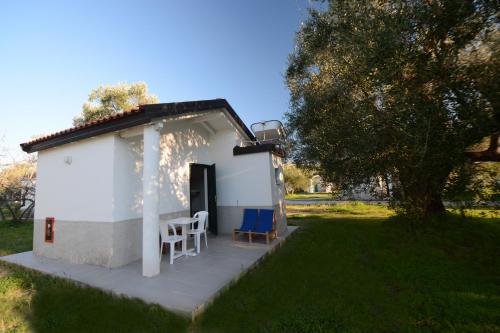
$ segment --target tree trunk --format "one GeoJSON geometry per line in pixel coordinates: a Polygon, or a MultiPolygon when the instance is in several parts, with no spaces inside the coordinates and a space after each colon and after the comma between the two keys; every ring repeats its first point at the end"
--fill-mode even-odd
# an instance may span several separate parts
{"type": "Polygon", "coordinates": [[[429,200],[425,209],[425,216],[427,217],[436,214],[444,213],[445,211],[445,207],[443,203],[441,194],[439,193],[434,193],[430,195],[430,200],[429,200]]]}
{"type": "Polygon", "coordinates": [[[11,218],[13,221],[17,221],[17,215],[14,208],[12,207],[10,203],[6,203],[6,207],[10,213],[11,217],[11,218]]]}
{"type": "Polygon", "coordinates": [[[402,182],[402,188],[404,195],[401,202],[408,215],[412,216],[418,220],[423,221],[434,215],[440,214],[445,212],[445,208],[442,199],[442,191],[444,186],[436,186],[435,184],[444,183],[444,181],[439,183],[435,180],[431,183],[424,179],[418,182],[414,181],[411,182],[412,186],[405,186],[402,182]]]}
{"type": "Polygon", "coordinates": [[[30,203],[22,212],[19,218],[21,219],[19,220],[25,220],[29,218],[34,207],[34,203],[31,199],[30,201],[29,199],[30,203]]]}

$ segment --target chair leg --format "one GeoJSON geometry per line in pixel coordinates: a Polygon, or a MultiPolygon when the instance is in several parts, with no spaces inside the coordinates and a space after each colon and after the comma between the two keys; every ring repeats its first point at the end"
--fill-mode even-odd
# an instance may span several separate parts
{"type": "Polygon", "coordinates": [[[170,265],[174,264],[173,263],[173,259],[175,250],[175,244],[171,243],[170,244],[170,265]]]}
{"type": "Polygon", "coordinates": [[[208,248],[207,235],[206,231],[204,232],[204,236],[206,247],[207,248],[208,248]]]}
{"type": "Polygon", "coordinates": [[[200,252],[201,243],[200,241],[201,235],[202,234],[198,233],[196,235],[196,248],[198,255],[200,252]]]}

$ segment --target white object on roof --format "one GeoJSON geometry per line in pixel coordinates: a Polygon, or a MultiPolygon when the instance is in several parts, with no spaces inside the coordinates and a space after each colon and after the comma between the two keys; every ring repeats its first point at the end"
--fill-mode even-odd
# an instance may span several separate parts
{"type": "Polygon", "coordinates": [[[285,131],[283,125],[280,121],[276,120],[270,120],[268,121],[263,121],[252,124],[251,128],[255,135],[255,136],[259,142],[270,142],[279,143],[283,141],[285,137],[285,131]]]}

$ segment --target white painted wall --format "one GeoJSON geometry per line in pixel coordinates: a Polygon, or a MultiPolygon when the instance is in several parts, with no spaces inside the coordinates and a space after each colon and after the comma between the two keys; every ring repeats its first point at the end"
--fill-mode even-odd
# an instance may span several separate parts
{"type": "Polygon", "coordinates": [[[277,181],[275,173],[275,168],[278,168],[279,172],[283,175],[283,166],[282,159],[278,156],[270,154],[271,157],[270,162],[269,169],[271,173],[271,182],[272,198],[273,206],[284,202],[284,197],[285,191],[284,184],[284,180],[283,178],[277,181]]]}
{"type": "Polygon", "coordinates": [[[114,153],[113,206],[113,218],[116,222],[135,218],[142,218],[142,139],[122,139],[119,135],[115,135],[114,140],[114,153]]]}
{"type": "Polygon", "coordinates": [[[190,163],[209,164],[213,164],[209,153],[210,139],[207,132],[192,123],[181,121],[165,124],[165,130],[161,140],[160,183],[161,188],[160,193],[160,213],[163,214],[176,212],[190,209],[190,196],[189,181],[190,163]]]}
{"type": "Polygon", "coordinates": [[[233,156],[233,149],[235,145],[241,144],[242,138],[236,131],[230,130],[220,131],[215,135],[211,137],[210,156],[216,165],[217,191],[217,202],[218,206],[268,206],[272,205],[272,197],[270,185],[269,160],[271,155],[267,152],[243,155],[233,156]]]}
{"type": "MultiPolygon", "coordinates": [[[[120,221],[142,218],[142,135],[125,139],[114,133],[57,147],[39,152],[35,218],[43,219],[47,216],[53,216],[60,220],[95,221],[120,221]],[[64,163],[65,156],[72,156],[72,164],[68,165],[64,163]]],[[[211,135],[200,126],[187,121],[175,121],[166,123],[161,135],[160,182],[160,214],[167,214],[189,210],[189,163],[216,164],[217,194],[217,206],[269,206],[277,204],[276,198],[280,195],[273,184],[274,174],[272,154],[265,152],[245,155],[233,156],[233,148],[245,140],[237,130],[231,129],[220,130],[211,135]]],[[[138,130],[131,127],[130,132],[138,130]]]]}
{"type": "Polygon", "coordinates": [[[112,134],[101,136],[41,151],[38,154],[35,211],[35,219],[45,219],[45,217],[54,217],[58,220],[77,221],[97,221],[106,222],[113,221],[113,155],[114,139],[112,134]],[[71,164],[64,163],[67,156],[71,157],[71,164]]]}
{"type": "MultiPolygon", "coordinates": [[[[165,214],[189,210],[189,163],[197,163],[210,165],[216,163],[217,193],[217,205],[222,206],[269,206],[273,204],[271,183],[270,158],[270,153],[260,153],[237,156],[233,156],[233,146],[241,144],[243,139],[237,131],[229,129],[219,131],[214,135],[210,135],[203,129],[197,125],[184,121],[178,121],[170,123],[166,123],[161,135],[160,186],[160,214],[165,214]]],[[[114,176],[114,219],[118,221],[142,217],[142,140],[140,136],[129,139],[116,138],[114,151],[116,164],[114,176]]]]}
{"type": "MultiPolygon", "coordinates": [[[[121,133],[112,133],[41,151],[38,155],[37,182],[35,213],[34,250],[36,254],[66,259],[76,263],[93,263],[113,268],[141,258],[142,208],[142,180],[143,146],[141,128],[132,128],[121,133]],[[43,241],[43,219],[49,216],[56,217],[56,241],[52,244],[43,241]],[[71,164],[64,163],[67,156],[71,157],[71,164]],[[80,240],[91,240],[91,247],[87,246],[89,242],[80,240]],[[127,221],[122,223],[107,223],[107,222],[127,221]]],[[[267,152],[233,156],[233,146],[241,145],[245,138],[227,119],[222,118],[214,125],[218,128],[215,134],[210,134],[206,128],[187,120],[180,120],[165,123],[161,136],[160,179],[160,214],[175,217],[187,214],[189,210],[189,163],[216,164],[217,193],[219,210],[219,232],[230,232],[241,223],[243,207],[275,207],[283,201],[274,179],[274,165],[282,162],[267,152]]]]}
{"type": "Polygon", "coordinates": [[[280,179],[276,179],[276,173],[275,169],[278,167],[279,173],[283,174],[283,162],[281,157],[271,154],[269,169],[271,173],[271,184],[272,198],[273,206],[276,207],[277,227],[279,235],[285,233],[287,225],[285,196],[284,177],[280,177],[280,179]]]}
{"type": "MultiPolygon", "coordinates": [[[[209,155],[209,142],[208,133],[197,125],[192,124],[185,121],[176,121],[171,123],[166,123],[161,133],[160,184],[160,214],[165,214],[189,210],[189,163],[212,164],[209,155]]],[[[114,157],[115,161],[114,182],[114,221],[142,218],[142,168],[143,158],[142,153],[143,149],[142,136],[138,136],[128,139],[123,139],[117,135],[115,139],[114,157]]]]}

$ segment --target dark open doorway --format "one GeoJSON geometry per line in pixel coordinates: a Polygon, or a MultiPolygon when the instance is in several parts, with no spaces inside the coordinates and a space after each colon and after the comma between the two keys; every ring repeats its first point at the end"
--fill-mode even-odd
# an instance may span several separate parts
{"type": "Polygon", "coordinates": [[[209,215],[208,230],[214,234],[217,234],[217,217],[216,194],[215,165],[194,164],[190,164],[190,210],[191,216],[199,211],[208,211],[209,215]]]}

